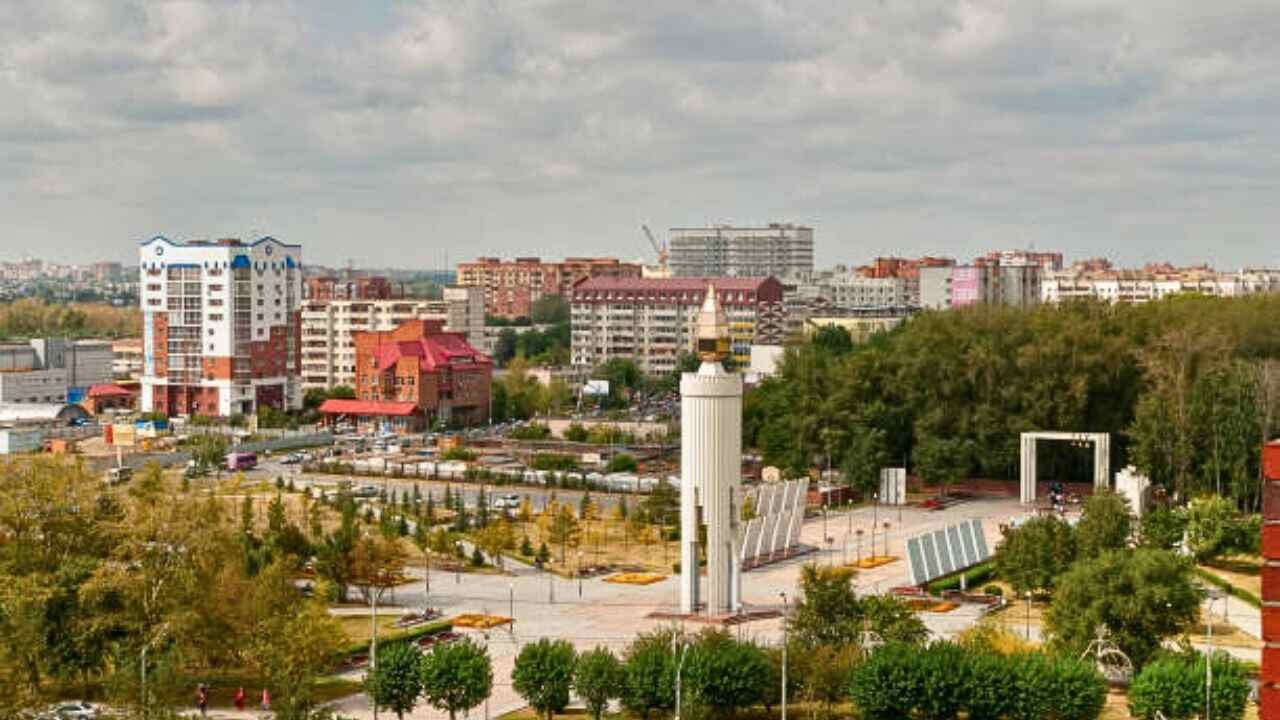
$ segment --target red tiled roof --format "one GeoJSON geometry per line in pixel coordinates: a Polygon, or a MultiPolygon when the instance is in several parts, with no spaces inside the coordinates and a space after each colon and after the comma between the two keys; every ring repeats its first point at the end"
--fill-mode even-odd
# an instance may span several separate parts
{"type": "Polygon", "coordinates": [[[446,365],[462,365],[471,366],[491,363],[491,359],[471,346],[462,335],[453,333],[437,333],[424,338],[400,341],[391,341],[378,346],[376,355],[379,371],[384,371],[395,365],[400,357],[418,357],[423,370],[428,372],[435,371],[446,365]]]}
{"type": "Polygon", "coordinates": [[[319,408],[320,412],[326,414],[334,414],[377,417],[386,416],[407,416],[415,414],[417,410],[416,403],[410,402],[374,401],[350,399],[328,399],[323,402],[319,408]]]}
{"type": "Polygon", "coordinates": [[[115,396],[115,397],[132,396],[134,393],[127,389],[113,384],[100,384],[90,386],[85,396],[92,398],[115,396]]]}
{"type": "Polygon", "coordinates": [[[758,290],[770,277],[688,277],[666,278],[629,278],[601,276],[582,280],[574,286],[574,290],[631,290],[704,291],[709,283],[721,291],[758,290]]]}

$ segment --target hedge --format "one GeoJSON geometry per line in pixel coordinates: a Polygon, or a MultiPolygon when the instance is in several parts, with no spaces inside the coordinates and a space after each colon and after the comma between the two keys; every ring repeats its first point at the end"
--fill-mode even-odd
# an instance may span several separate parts
{"type": "Polygon", "coordinates": [[[969,650],[948,642],[936,642],[924,649],[898,644],[885,644],[852,672],[848,692],[865,720],[898,720],[909,716],[938,720],[951,720],[965,713],[970,720],[1096,720],[1104,706],[1107,689],[1106,681],[1093,665],[1073,658],[1053,658],[1037,652],[1005,656],[985,651],[969,650]]]}
{"type": "MultiPolygon", "coordinates": [[[[430,622],[395,633],[379,637],[379,643],[414,641],[426,636],[453,630],[452,620],[439,620],[441,621],[430,622]]],[[[345,651],[347,655],[365,654],[370,650],[371,641],[358,642],[347,647],[345,651]]]]}
{"type": "MultiPolygon", "coordinates": [[[[962,573],[965,579],[965,586],[971,590],[977,588],[979,584],[993,577],[996,569],[994,562],[989,561],[974,566],[962,573]]],[[[928,584],[928,591],[935,595],[948,590],[956,590],[960,588],[960,574],[933,582],[928,584]]]]}
{"type": "Polygon", "coordinates": [[[1198,566],[1193,566],[1193,571],[1199,578],[1256,608],[1262,608],[1262,602],[1259,597],[1248,591],[1233,585],[1216,575],[1198,566]]]}

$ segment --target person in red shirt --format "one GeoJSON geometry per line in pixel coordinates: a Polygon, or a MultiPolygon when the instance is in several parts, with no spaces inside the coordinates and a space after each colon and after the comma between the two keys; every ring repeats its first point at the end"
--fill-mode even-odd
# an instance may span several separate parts
{"type": "Polygon", "coordinates": [[[270,696],[267,688],[264,687],[262,693],[262,700],[261,704],[263,712],[269,712],[270,708],[270,696]]]}
{"type": "Polygon", "coordinates": [[[204,684],[200,684],[197,689],[196,696],[196,705],[202,718],[206,717],[207,713],[208,696],[206,687],[204,684]]]}
{"type": "Polygon", "coordinates": [[[245,706],[246,695],[243,687],[239,687],[234,697],[234,705],[237,711],[243,711],[245,706]]]}

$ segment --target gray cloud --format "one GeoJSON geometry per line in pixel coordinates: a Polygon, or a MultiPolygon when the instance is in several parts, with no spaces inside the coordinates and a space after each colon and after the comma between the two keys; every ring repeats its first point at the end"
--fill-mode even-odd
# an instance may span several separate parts
{"type": "Polygon", "coordinates": [[[0,210],[8,221],[0,255],[131,256],[133,240],[161,232],[183,237],[266,232],[305,244],[314,261],[427,266],[479,254],[646,253],[637,225],[793,220],[817,226],[821,262],[858,262],[882,252],[970,255],[992,247],[1032,245],[1135,262],[1156,259],[1274,265],[1280,98],[1280,6],[1266,0],[1124,2],[1120,0],[933,0],[586,3],[551,0],[428,0],[363,6],[334,0],[120,0],[13,0],[0,10],[0,210]]]}

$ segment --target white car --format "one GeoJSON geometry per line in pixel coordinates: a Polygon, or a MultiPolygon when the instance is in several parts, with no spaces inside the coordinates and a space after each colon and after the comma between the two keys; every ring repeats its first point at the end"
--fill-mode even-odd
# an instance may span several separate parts
{"type": "Polygon", "coordinates": [[[95,707],[84,701],[75,701],[56,704],[50,707],[43,716],[53,720],[96,720],[98,716],[98,711],[95,707]]]}
{"type": "Polygon", "coordinates": [[[520,497],[516,494],[509,494],[504,496],[496,497],[492,503],[492,507],[499,509],[518,509],[520,505],[520,497]]]}

